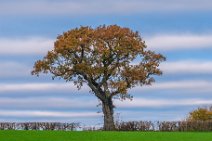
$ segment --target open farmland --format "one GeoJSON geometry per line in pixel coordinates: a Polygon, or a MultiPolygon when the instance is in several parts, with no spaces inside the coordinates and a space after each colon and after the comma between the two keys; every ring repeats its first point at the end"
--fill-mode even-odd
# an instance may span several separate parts
{"type": "Polygon", "coordinates": [[[93,131],[92,132],[86,131],[35,131],[20,131],[10,130],[6,130],[4,131],[0,131],[0,140],[3,141],[212,141],[212,133],[210,132],[115,132],[93,131]]]}

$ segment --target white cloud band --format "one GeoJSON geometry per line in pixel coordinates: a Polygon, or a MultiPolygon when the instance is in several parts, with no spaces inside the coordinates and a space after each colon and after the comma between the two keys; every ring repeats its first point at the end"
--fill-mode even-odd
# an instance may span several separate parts
{"type": "MultiPolygon", "coordinates": [[[[55,109],[59,108],[62,110],[67,108],[71,110],[72,109],[81,111],[80,110],[80,109],[89,110],[94,109],[98,103],[97,99],[93,97],[91,98],[86,97],[82,98],[83,97],[73,98],[49,98],[42,97],[38,98],[1,98],[0,103],[0,109],[5,109],[3,108],[10,109],[15,107],[17,110],[24,109],[50,109],[48,108],[55,109]]],[[[165,98],[164,99],[156,98],[151,99],[149,98],[134,98],[132,101],[128,100],[121,101],[119,100],[114,100],[115,106],[117,106],[117,108],[132,108],[141,107],[156,108],[160,107],[181,106],[196,106],[209,105],[212,103],[212,99],[196,98],[197,99],[192,98],[188,98],[184,99],[183,98],[179,99],[175,99],[165,98]]],[[[47,115],[44,112],[44,116],[47,115]]]]}
{"type": "Polygon", "coordinates": [[[158,83],[160,82],[155,83],[151,86],[137,87],[133,89],[137,91],[144,89],[147,90],[160,90],[158,89],[163,90],[161,89],[166,90],[178,90],[187,91],[187,90],[195,92],[205,91],[212,92],[212,82],[203,80],[184,80],[186,81],[180,80],[182,81],[170,81],[162,82],[158,83]]]}
{"type": "Polygon", "coordinates": [[[46,38],[35,38],[17,39],[7,39],[1,38],[0,41],[0,55],[21,55],[25,54],[26,55],[39,54],[43,54],[47,53],[48,50],[53,50],[54,40],[46,38]]]}
{"type": "Polygon", "coordinates": [[[168,62],[169,61],[161,63],[160,66],[161,70],[165,73],[163,74],[212,74],[212,61],[204,61],[192,60],[188,61],[184,60],[186,61],[182,61],[168,62]]]}
{"type": "Polygon", "coordinates": [[[116,103],[118,106],[119,107],[125,108],[142,107],[159,107],[176,106],[195,106],[210,105],[212,103],[212,99],[150,99],[140,98],[136,98],[131,101],[127,100],[122,102],[123,101],[116,101],[116,103]]]}
{"type": "MultiPolygon", "coordinates": [[[[151,86],[136,87],[131,90],[134,91],[147,90],[164,89],[178,89],[195,91],[197,90],[212,91],[212,83],[211,81],[199,80],[190,80],[192,81],[187,80],[185,81],[173,81],[159,82],[155,83],[151,86]]],[[[0,82],[0,92],[8,92],[27,91],[45,91],[60,90],[67,91],[72,90],[77,90],[76,86],[73,85],[73,83],[67,83],[63,82],[65,83],[31,83],[13,84],[1,84],[0,82]]],[[[89,90],[89,88],[85,85],[82,89],[83,92],[88,92],[89,90]]]]}
{"type": "Polygon", "coordinates": [[[0,108],[3,107],[9,108],[14,107],[17,109],[27,109],[34,108],[32,109],[41,108],[68,108],[72,109],[83,108],[87,109],[92,108],[96,108],[94,107],[98,104],[97,99],[89,95],[82,97],[78,97],[78,95],[75,95],[75,98],[65,98],[61,96],[61,98],[48,96],[49,97],[37,97],[23,98],[25,97],[19,98],[0,98],[0,108]]]}
{"type": "Polygon", "coordinates": [[[165,51],[176,50],[195,49],[201,49],[208,48],[212,49],[212,35],[188,35],[182,34],[184,35],[159,35],[147,38],[146,40],[147,46],[151,49],[161,50],[165,51]]]}
{"type": "Polygon", "coordinates": [[[1,116],[14,117],[45,117],[43,118],[48,117],[50,117],[55,118],[53,117],[61,118],[65,118],[69,117],[67,118],[80,117],[94,117],[99,116],[99,114],[94,112],[60,112],[44,111],[31,111],[33,110],[28,111],[20,110],[22,111],[15,110],[17,111],[5,110],[0,110],[0,114],[1,116]]]}
{"type": "Polygon", "coordinates": [[[26,91],[39,91],[56,90],[66,90],[70,89],[74,87],[73,84],[67,83],[23,83],[19,84],[0,84],[0,92],[9,92],[26,91]]]}
{"type": "MultiPolygon", "coordinates": [[[[174,35],[158,35],[150,37],[145,38],[148,47],[149,49],[158,50],[168,51],[173,50],[197,49],[201,49],[208,48],[212,49],[212,35],[183,35],[176,35],[172,34],[174,35]]],[[[30,38],[13,39],[7,38],[0,38],[0,54],[3,55],[22,55],[43,54],[47,53],[48,50],[52,50],[54,46],[54,39],[47,38],[41,37],[32,37],[30,38]]]]}

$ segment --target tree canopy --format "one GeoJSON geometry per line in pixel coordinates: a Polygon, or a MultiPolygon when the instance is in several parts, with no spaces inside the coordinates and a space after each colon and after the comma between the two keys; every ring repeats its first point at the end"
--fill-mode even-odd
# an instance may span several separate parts
{"type": "MultiPolygon", "coordinates": [[[[108,96],[113,96],[119,93],[122,98],[127,94],[127,89],[139,85],[151,84],[155,79],[150,75],[161,75],[162,73],[158,67],[160,62],[166,60],[161,54],[157,54],[152,51],[146,49],[145,43],[140,36],[138,32],[134,32],[127,28],[122,28],[113,24],[112,26],[100,26],[94,30],[90,27],[82,27],[73,29],[59,36],[58,37],[54,45],[54,49],[47,54],[44,59],[36,62],[32,73],[37,75],[41,72],[45,73],[49,72],[53,74],[53,78],[58,77],[65,79],[67,81],[74,81],[80,89],[84,82],[88,83],[92,90],[97,91],[92,87],[98,85],[99,89],[106,92],[108,96]]],[[[100,100],[101,96],[99,96],[100,100]]]]}
{"type": "Polygon", "coordinates": [[[212,120],[212,106],[208,107],[207,109],[207,107],[203,108],[199,108],[195,110],[194,110],[191,112],[189,114],[188,120],[193,121],[205,121],[212,120]]]}

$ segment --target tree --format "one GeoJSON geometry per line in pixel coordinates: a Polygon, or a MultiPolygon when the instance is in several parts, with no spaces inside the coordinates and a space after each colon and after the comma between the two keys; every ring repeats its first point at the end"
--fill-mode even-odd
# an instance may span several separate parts
{"type": "Polygon", "coordinates": [[[128,89],[132,88],[138,85],[148,85],[155,81],[154,80],[153,75],[161,75],[162,73],[159,67],[160,62],[165,60],[165,57],[152,51],[146,49],[147,47],[138,32],[134,32],[128,28],[124,28],[116,25],[107,26],[103,25],[96,28],[84,27],[76,28],[63,33],[64,34],[58,36],[54,44],[54,49],[48,52],[46,56],[42,60],[38,60],[35,64],[32,74],[39,76],[40,73],[51,73],[53,78],[58,77],[68,81],[73,81],[77,86],[80,89],[83,84],[87,84],[90,88],[93,94],[101,101],[103,114],[104,114],[104,130],[115,130],[113,114],[114,112],[113,98],[127,99],[131,97],[128,93],[128,89]]]}
{"type": "Polygon", "coordinates": [[[188,119],[190,121],[205,121],[212,120],[212,106],[209,107],[207,108],[208,107],[204,108],[199,108],[195,110],[194,109],[191,113],[190,111],[188,119]]]}

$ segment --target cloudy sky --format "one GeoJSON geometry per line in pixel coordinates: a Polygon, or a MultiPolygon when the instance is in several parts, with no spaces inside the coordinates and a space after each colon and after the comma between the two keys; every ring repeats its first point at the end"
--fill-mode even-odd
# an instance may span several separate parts
{"type": "Polygon", "coordinates": [[[85,86],[79,91],[72,83],[67,83],[62,80],[56,80],[52,81],[50,75],[42,75],[38,78],[30,75],[33,65],[36,60],[40,59],[46,54],[47,50],[51,50],[56,37],[69,29],[81,26],[89,26],[96,27],[103,24],[117,24],[124,27],[129,27],[135,31],[139,31],[149,48],[163,54],[167,57],[167,61],[161,64],[164,75],[160,77],[156,77],[156,83],[149,87],[137,87],[129,91],[134,97],[133,101],[115,101],[116,107],[115,112],[120,114],[121,120],[178,120],[185,119],[188,112],[200,106],[212,104],[212,4],[211,0],[130,0],[58,0],[0,0],[0,75],[0,121],[49,121],[72,122],[79,122],[89,125],[93,125],[102,124],[102,117],[101,108],[97,106],[99,102],[93,95],[89,93],[89,88],[85,86]]]}

